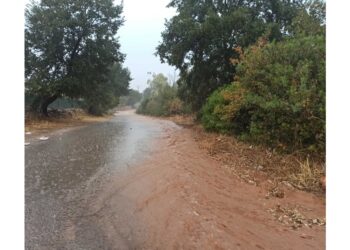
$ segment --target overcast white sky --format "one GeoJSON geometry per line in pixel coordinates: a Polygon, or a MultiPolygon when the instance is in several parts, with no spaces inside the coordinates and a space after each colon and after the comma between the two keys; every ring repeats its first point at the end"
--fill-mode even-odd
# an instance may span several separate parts
{"type": "MultiPolygon", "coordinates": [[[[119,40],[121,44],[121,52],[127,55],[124,66],[128,67],[131,73],[132,80],[130,87],[137,90],[143,91],[147,86],[146,81],[151,77],[146,72],[162,73],[166,76],[174,74],[175,67],[171,67],[167,64],[161,64],[159,58],[154,55],[156,46],[158,45],[161,39],[161,33],[164,29],[165,18],[170,19],[175,13],[175,9],[166,8],[166,6],[171,0],[124,0],[124,5],[123,16],[126,18],[124,24],[118,32],[119,40]]],[[[115,0],[116,3],[120,3],[122,0],[115,0]]],[[[25,3],[29,3],[31,0],[25,0],[25,3]]]]}
{"type": "Polygon", "coordinates": [[[119,33],[121,45],[121,51],[126,54],[125,66],[130,69],[133,80],[130,87],[141,91],[147,86],[146,83],[150,76],[146,72],[164,73],[166,77],[169,74],[174,75],[174,68],[166,64],[161,64],[159,58],[154,56],[156,46],[158,45],[161,40],[161,33],[164,29],[165,18],[170,19],[175,13],[175,9],[166,8],[166,6],[171,0],[149,0],[145,1],[135,0],[124,0],[124,11],[125,21],[124,26],[120,29],[119,33]]]}

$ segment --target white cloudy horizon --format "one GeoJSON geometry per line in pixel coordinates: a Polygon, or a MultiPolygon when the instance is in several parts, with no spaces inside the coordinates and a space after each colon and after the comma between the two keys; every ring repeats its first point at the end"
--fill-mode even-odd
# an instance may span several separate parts
{"type": "Polygon", "coordinates": [[[169,19],[175,14],[175,10],[171,8],[166,8],[166,6],[171,0],[150,0],[146,1],[132,0],[123,0],[123,15],[125,19],[124,25],[120,29],[118,33],[122,53],[126,54],[126,59],[124,63],[124,66],[129,68],[133,79],[131,82],[130,87],[136,90],[143,91],[147,86],[147,79],[149,79],[147,72],[158,73],[162,73],[166,76],[170,75],[174,75],[175,69],[167,64],[161,64],[160,59],[154,55],[157,46],[161,40],[161,33],[164,29],[165,19],[169,19]]]}

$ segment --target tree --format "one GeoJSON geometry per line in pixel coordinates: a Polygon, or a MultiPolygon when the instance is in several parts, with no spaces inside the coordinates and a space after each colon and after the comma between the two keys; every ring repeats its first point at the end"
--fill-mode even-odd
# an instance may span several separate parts
{"type": "Polygon", "coordinates": [[[177,91],[176,85],[171,86],[167,78],[162,74],[153,74],[153,79],[148,81],[149,87],[145,89],[143,93],[143,97],[140,105],[137,111],[138,113],[147,114],[158,116],[162,116],[172,114],[170,113],[175,113],[179,112],[182,106],[178,99],[176,95],[177,91]]]}
{"type": "Polygon", "coordinates": [[[123,21],[121,16],[122,10],[122,5],[114,5],[112,0],[43,0],[39,3],[32,3],[30,7],[26,9],[25,42],[25,91],[37,97],[32,105],[34,110],[39,110],[47,116],[47,106],[59,97],[66,96],[72,98],[90,98],[96,90],[100,94],[104,91],[104,85],[108,84],[111,67],[124,61],[124,55],[119,52],[120,46],[116,34],[123,21]]]}
{"type": "Polygon", "coordinates": [[[325,24],[326,18],[326,3],[321,0],[309,0],[305,2],[305,8],[301,9],[297,14],[297,15],[293,20],[290,26],[289,31],[292,36],[302,36],[321,35],[325,36],[326,22],[325,24]]]}
{"type": "Polygon", "coordinates": [[[165,22],[165,30],[162,34],[162,43],[156,48],[162,62],[166,62],[180,70],[179,93],[183,100],[192,104],[194,110],[199,110],[208,96],[217,88],[232,81],[235,74],[235,65],[231,64],[232,59],[237,59],[240,55],[233,49],[238,48],[245,48],[254,43],[260,36],[267,34],[269,40],[280,40],[288,34],[287,29],[298,12],[302,7],[302,0],[291,1],[285,0],[269,0],[265,1],[255,0],[248,1],[226,0],[213,1],[201,0],[172,0],[168,6],[177,8],[177,15],[165,22]]]}
{"type": "Polygon", "coordinates": [[[120,63],[115,63],[111,68],[107,76],[107,79],[102,83],[104,84],[99,84],[95,87],[94,91],[90,91],[86,94],[84,99],[84,103],[87,109],[90,114],[99,115],[103,114],[107,110],[117,106],[119,103],[119,97],[128,93],[128,87],[131,80],[130,73],[128,69],[122,67],[120,63]]]}

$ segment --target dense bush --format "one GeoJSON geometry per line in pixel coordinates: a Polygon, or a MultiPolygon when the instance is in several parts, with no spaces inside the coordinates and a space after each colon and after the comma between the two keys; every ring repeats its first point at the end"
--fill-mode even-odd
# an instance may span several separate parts
{"type": "Polygon", "coordinates": [[[214,131],[218,131],[226,133],[235,130],[236,125],[232,122],[235,116],[238,112],[242,105],[244,94],[244,89],[237,83],[233,84],[230,84],[213,92],[213,93],[208,99],[205,105],[203,106],[201,114],[201,121],[205,129],[214,131]]]}
{"type": "Polygon", "coordinates": [[[281,42],[267,43],[261,41],[256,45],[247,50],[237,68],[237,78],[234,84],[215,92],[211,95],[203,109],[202,122],[207,129],[230,131],[238,134],[243,138],[276,147],[277,146],[287,149],[307,149],[312,151],[323,152],[325,144],[325,36],[313,36],[292,38],[281,42]]]}

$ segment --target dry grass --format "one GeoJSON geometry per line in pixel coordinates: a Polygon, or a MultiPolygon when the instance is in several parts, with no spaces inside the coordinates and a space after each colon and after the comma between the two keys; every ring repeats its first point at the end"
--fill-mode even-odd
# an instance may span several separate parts
{"type": "Polygon", "coordinates": [[[311,164],[308,158],[303,162],[299,162],[299,168],[297,168],[295,172],[290,174],[290,179],[293,184],[300,189],[309,190],[315,190],[319,189],[320,185],[320,181],[322,177],[325,173],[325,169],[324,165],[319,166],[314,164],[311,164]]]}
{"type": "Polygon", "coordinates": [[[93,116],[88,114],[84,111],[80,109],[69,109],[65,110],[54,110],[49,113],[49,117],[45,117],[41,115],[33,113],[25,113],[25,132],[37,133],[46,132],[61,128],[77,126],[83,125],[88,123],[104,121],[110,119],[111,115],[99,116],[93,116]]]}
{"type": "Polygon", "coordinates": [[[283,183],[294,186],[295,188],[316,193],[325,193],[321,185],[320,180],[325,174],[324,158],[315,158],[311,159],[297,152],[290,154],[283,154],[262,146],[252,145],[238,140],[232,136],[224,135],[217,133],[208,133],[199,125],[194,122],[194,116],[177,116],[169,118],[173,121],[185,127],[191,127],[195,139],[201,148],[205,149],[209,155],[218,160],[234,174],[250,183],[258,184],[268,179],[274,184],[283,183]]]}

